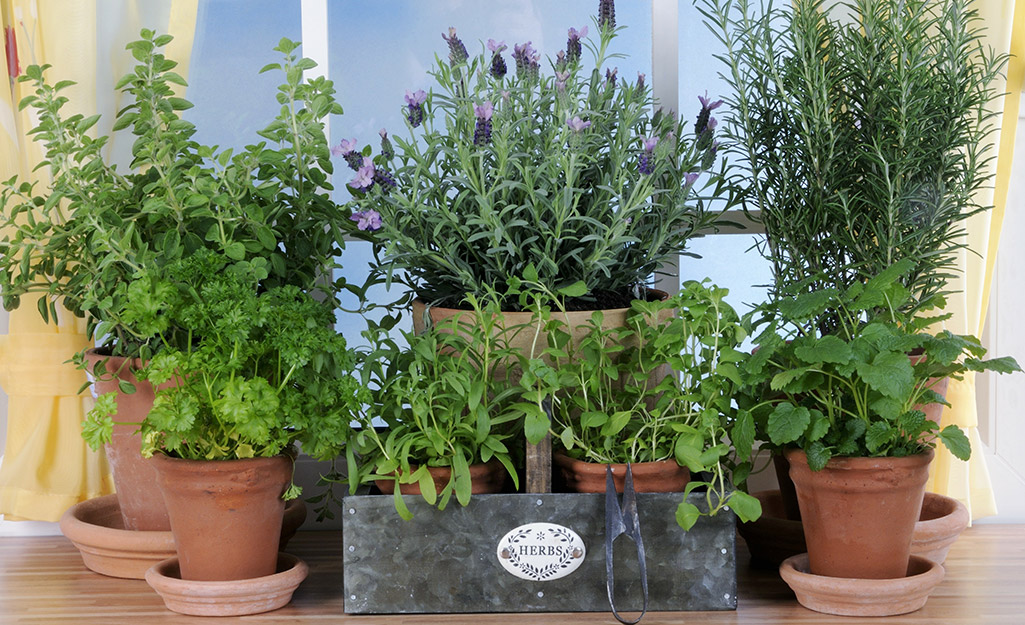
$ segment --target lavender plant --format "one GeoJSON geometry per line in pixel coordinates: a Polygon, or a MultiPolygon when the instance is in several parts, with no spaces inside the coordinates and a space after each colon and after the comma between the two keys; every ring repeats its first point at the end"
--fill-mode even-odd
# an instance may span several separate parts
{"type": "MultiPolygon", "coordinates": [[[[728,201],[712,207],[711,198],[733,196],[720,169],[715,169],[718,147],[712,110],[717,104],[704,98],[695,124],[658,111],[651,113],[653,102],[643,75],[633,82],[619,77],[609,61],[620,56],[609,52],[617,31],[613,2],[605,1],[593,26],[600,33],[597,41],[587,40],[588,27],[569,29],[566,49],[548,62],[552,74],[542,71],[543,60],[530,42],[515,44],[509,60],[507,43],[490,40],[472,57],[453,28],[443,37],[448,47],[447,59],[438,58],[432,74],[439,86],[429,94],[406,92],[404,112],[410,134],[389,139],[396,146],[393,160],[385,150],[373,158],[370,146],[358,152],[352,142],[344,142],[345,159],[358,174],[351,184],[361,212],[380,214],[383,260],[390,277],[408,285],[425,301],[457,306],[467,294],[506,293],[510,282],[532,264],[550,293],[582,281],[587,291],[567,305],[584,309],[627,304],[668,257],[685,251],[688,240],[717,224],[728,201]],[[584,63],[585,50],[593,56],[593,66],[584,63]]],[[[516,309],[515,297],[504,303],[516,309]]]]}

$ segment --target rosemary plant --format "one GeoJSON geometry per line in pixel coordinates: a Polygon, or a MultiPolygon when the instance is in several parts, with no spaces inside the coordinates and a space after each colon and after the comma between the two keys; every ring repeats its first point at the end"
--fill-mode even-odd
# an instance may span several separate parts
{"type": "MultiPolygon", "coordinates": [[[[750,206],[758,210],[768,236],[763,252],[773,265],[776,297],[800,284],[807,292],[830,287],[845,290],[878,274],[901,259],[910,259],[914,267],[900,279],[912,294],[903,309],[912,313],[941,303],[968,216],[984,210],[977,193],[990,180],[992,114],[987,107],[997,95],[991,86],[1006,60],[983,45],[978,17],[968,0],[803,0],[775,3],[771,0],[701,0],[706,23],[725,45],[723,76],[732,88],[724,130],[746,171],[750,206]],[[850,15],[845,21],[831,15],[836,8],[850,15]]],[[[822,332],[835,332],[838,324],[828,311],[818,323],[822,332]]]]}

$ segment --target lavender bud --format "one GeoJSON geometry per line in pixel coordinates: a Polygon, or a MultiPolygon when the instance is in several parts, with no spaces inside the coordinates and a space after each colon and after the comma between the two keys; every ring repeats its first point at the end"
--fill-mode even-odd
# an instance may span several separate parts
{"type": "Polygon", "coordinates": [[[450,63],[454,68],[457,64],[465,63],[468,58],[468,54],[464,44],[456,35],[456,28],[450,27],[448,36],[442,35],[443,39],[448,43],[450,63]]]}
{"type": "Polygon", "coordinates": [[[613,30],[616,28],[614,0],[600,0],[598,12],[598,21],[599,27],[603,30],[613,30]]]}
{"type": "Polygon", "coordinates": [[[394,156],[394,149],[388,137],[386,130],[382,128],[379,132],[381,139],[381,155],[387,160],[391,160],[394,156]]]}

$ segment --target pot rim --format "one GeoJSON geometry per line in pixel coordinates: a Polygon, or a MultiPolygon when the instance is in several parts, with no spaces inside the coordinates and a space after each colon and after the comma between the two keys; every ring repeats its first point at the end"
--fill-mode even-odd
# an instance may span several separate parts
{"type": "MultiPolygon", "coordinates": [[[[843,471],[848,470],[864,470],[878,468],[903,467],[912,467],[931,463],[935,455],[935,449],[929,446],[923,453],[900,457],[884,456],[877,457],[855,456],[835,456],[830,458],[823,470],[843,471]]],[[[797,463],[803,466],[808,466],[807,457],[803,449],[798,448],[784,449],[784,455],[791,464],[797,463]]]]}

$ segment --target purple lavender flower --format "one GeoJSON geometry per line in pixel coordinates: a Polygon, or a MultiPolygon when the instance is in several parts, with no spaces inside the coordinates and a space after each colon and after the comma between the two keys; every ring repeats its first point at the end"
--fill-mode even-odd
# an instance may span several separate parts
{"type": "Polygon", "coordinates": [[[476,125],[474,135],[474,145],[484,145],[490,143],[491,139],[492,127],[493,105],[491,101],[486,101],[481,105],[474,105],[474,111],[476,118],[476,125]]]}
{"type": "Polygon", "coordinates": [[[561,50],[557,54],[555,68],[557,72],[562,72],[566,71],[568,65],[565,51],[561,50]]]}
{"type": "MultiPolygon", "coordinates": [[[[705,96],[697,96],[701,104],[701,109],[695,123],[695,135],[700,137],[705,131],[709,123],[711,112],[723,104],[723,100],[710,101],[706,92],[705,96]]],[[[711,128],[714,130],[714,126],[711,128]]]]}
{"type": "Polygon", "coordinates": [[[357,171],[356,177],[348,185],[354,188],[368,191],[374,183],[375,168],[372,161],[369,157],[363,157],[362,164],[357,171]]]}
{"type": "Polygon", "coordinates": [[[575,116],[567,121],[567,126],[575,133],[579,133],[591,126],[591,121],[583,121],[579,116],[575,116]]]}
{"type": "Polygon", "coordinates": [[[408,109],[407,114],[407,118],[410,124],[414,129],[422,123],[424,115],[423,105],[427,98],[426,93],[421,89],[414,92],[406,90],[405,99],[408,109]]]}
{"type": "Polygon", "coordinates": [[[645,88],[645,84],[646,74],[638,72],[636,87],[636,91],[643,92],[645,88]]]}
{"type": "Polygon", "coordinates": [[[381,139],[381,153],[387,161],[394,157],[394,149],[388,137],[386,129],[382,128],[379,132],[381,139]]]}
{"type": "Polygon", "coordinates": [[[696,182],[699,177],[699,173],[690,172],[690,173],[685,174],[684,180],[684,184],[685,188],[689,188],[696,182]]]}
{"type": "Polygon", "coordinates": [[[378,185],[384,193],[386,193],[395,188],[397,184],[392,174],[382,167],[374,167],[373,183],[378,185]]]}
{"type": "Polygon", "coordinates": [[[566,84],[571,74],[568,71],[564,72],[556,71],[556,76],[555,87],[558,93],[562,94],[566,92],[565,91],[566,84]]]}
{"type": "Polygon", "coordinates": [[[639,157],[639,172],[643,175],[650,175],[654,170],[653,155],[653,151],[660,139],[656,136],[642,138],[642,143],[643,151],[639,157]]]}
{"type": "Polygon", "coordinates": [[[607,89],[614,89],[615,87],[617,76],[618,71],[618,67],[611,69],[607,69],[605,78],[606,80],[605,85],[607,89]]]}
{"type": "Polygon", "coordinates": [[[509,102],[511,94],[511,92],[506,90],[504,90],[500,92],[503,102],[509,102]]]}
{"type": "Polygon", "coordinates": [[[600,0],[598,12],[598,25],[603,30],[610,29],[614,30],[616,26],[614,0],[600,0]]]}
{"type": "Polygon", "coordinates": [[[341,155],[352,170],[358,170],[362,162],[362,155],[355,149],[358,147],[356,137],[350,140],[342,139],[339,145],[331,148],[331,154],[335,156],[341,155]]]}
{"type": "Polygon", "coordinates": [[[468,58],[468,54],[464,44],[457,36],[455,27],[450,27],[448,36],[442,35],[449,48],[450,65],[454,67],[461,63],[465,63],[468,58]]]}
{"type": "Polygon", "coordinates": [[[493,39],[489,39],[487,43],[487,49],[493,53],[491,64],[490,73],[496,78],[501,79],[507,74],[507,66],[501,54],[507,47],[503,41],[497,42],[493,39]]]}
{"type": "Polygon", "coordinates": [[[379,213],[371,208],[367,210],[354,212],[349,219],[356,222],[358,229],[362,231],[375,231],[380,229],[383,225],[381,217],[379,213]]]}
{"type": "Polygon", "coordinates": [[[569,28],[568,32],[567,51],[567,59],[569,63],[577,63],[580,59],[582,51],[581,40],[587,36],[588,30],[587,26],[583,26],[579,31],[573,28],[569,28]]]}
{"type": "Polygon", "coordinates": [[[513,56],[516,63],[517,73],[517,77],[537,79],[540,67],[539,62],[540,56],[532,46],[532,43],[529,41],[523,44],[515,44],[513,56]]]}

